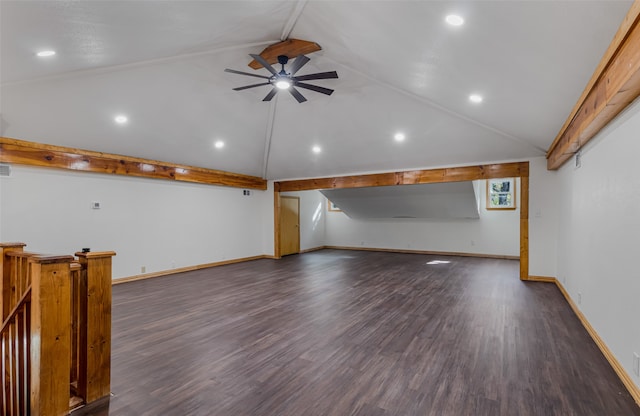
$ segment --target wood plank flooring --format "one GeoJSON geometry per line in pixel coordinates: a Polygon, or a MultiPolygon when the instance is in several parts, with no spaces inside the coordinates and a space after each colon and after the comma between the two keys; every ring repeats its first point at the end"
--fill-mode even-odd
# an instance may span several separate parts
{"type": "Polygon", "coordinates": [[[325,250],[278,260],[259,260],[113,286],[113,323],[112,398],[107,406],[77,411],[73,415],[236,416],[250,415],[271,416],[503,415],[595,415],[640,415],[639,409],[553,284],[518,281],[518,261],[425,255],[325,250]],[[426,264],[434,260],[451,261],[444,264],[426,264]]]}

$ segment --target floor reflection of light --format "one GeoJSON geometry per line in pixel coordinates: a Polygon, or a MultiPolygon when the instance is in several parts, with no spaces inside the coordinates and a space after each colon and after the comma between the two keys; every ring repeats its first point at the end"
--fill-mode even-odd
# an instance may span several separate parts
{"type": "Polygon", "coordinates": [[[450,261],[438,260],[434,260],[426,263],[427,265],[444,264],[448,264],[452,262],[450,261]]]}

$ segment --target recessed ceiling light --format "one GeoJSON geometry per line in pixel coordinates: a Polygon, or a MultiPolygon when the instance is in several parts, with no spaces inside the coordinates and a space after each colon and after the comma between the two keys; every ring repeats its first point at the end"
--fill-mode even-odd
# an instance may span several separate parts
{"type": "Polygon", "coordinates": [[[480,103],[483,101],[483,97],[477,94],[473,94],[469,96],[469,100],[474,103],[480,103]]]}
{"type": "Polygon", "coordinates": [[[222,140],[219,140],[215,142],[214,145],[217,149],[219,149],[223,148],[225,144],[222,140]]]}
{"type": "Polygon", "coordinates": [[[453,14],[446,16],[445,21],[449,24],[453,26],[460,26],[464,23],[464,19],[460,16],[458,15],[453,14]]]}
{"type": "Polygon", "coordinates": [[[400,142],[404,141],[406,137],[405,134],[399,132],[394,135],[394,140],[398,142],[400,142]]]}
{"type": "Polygon", "coordinates": [[[119,115],[114,118],[114,119],[116,123],[120,124],[124,124],[128,122],[128,118],[126,116],[122,115],[119,115]]]}
{"type": "Polygon", "coordinates": [[[51,50],[43,50],[45,51],[40,51],[35,54],[39,57],[50,57],[55,55],[56,53],[55,51],[51,50]]]}
{"type": "Polygon", "coordinates": [[[321,152],[321,148],[320,147],[316,145],[317,146],[313,146],[312,149],[313,152],[316,153],[316,154],[321,152]]]}

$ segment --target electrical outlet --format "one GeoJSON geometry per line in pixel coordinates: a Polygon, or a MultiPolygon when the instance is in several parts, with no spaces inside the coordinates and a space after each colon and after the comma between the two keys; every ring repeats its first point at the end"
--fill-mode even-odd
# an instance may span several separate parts
{"type": "Polygon", "coordinates": [[[581,304],[582,296],[581,292],[578,292],[577,295],[577,300],[579,305],[581,304]]]}
{"type": "Polygon", "coordinates": [[[100,209],[101,207],[101,203],[98,201],[92,201],[91,204],[91,208],[94,209],[100,209]]]}
{"type": "Polygon", "coordinates": [[[638,353],[634,352],[633,355],[633,370],[636,376],[640,376],[640,356],[638,353]]]}
{"type": "Polygon", "coordinates": [[[146,273],[146,266],[141,266],[141,273],[146,273]]]}

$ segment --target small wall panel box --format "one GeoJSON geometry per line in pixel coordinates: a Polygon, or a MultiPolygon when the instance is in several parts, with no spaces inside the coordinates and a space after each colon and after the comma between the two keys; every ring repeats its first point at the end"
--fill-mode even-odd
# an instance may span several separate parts
{"type": "Polygon", "coordinates": [[[100,202],[96,201],[93,201],[91,204],[91,208],[94,209],[100,209],[101,207],[101,206],[100,202]]]}
{"type": "Polygon", "coordinates": [[[249,196],[251,195],[251,191],[249,190],[243,190],[243,195],[245,196],[249,196]]]}
{"type": "Polygon", "coordinates": [[[5,177],[10,177],[11,175],[11,166],[7,164],[0,164],[0,176],[5,177]]]}

